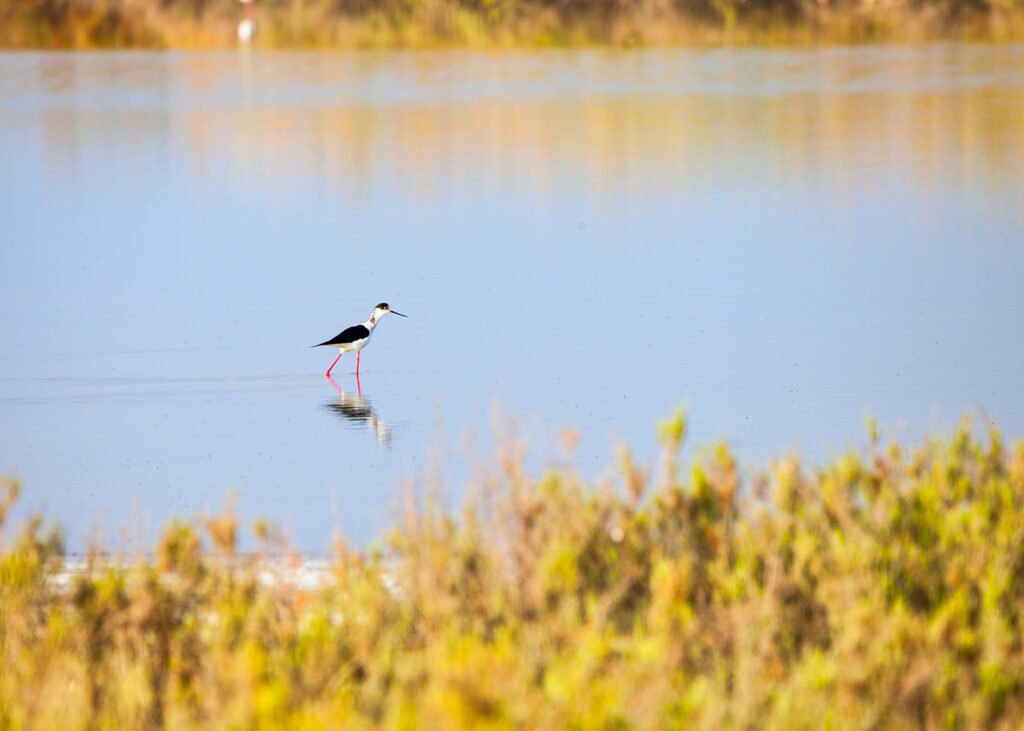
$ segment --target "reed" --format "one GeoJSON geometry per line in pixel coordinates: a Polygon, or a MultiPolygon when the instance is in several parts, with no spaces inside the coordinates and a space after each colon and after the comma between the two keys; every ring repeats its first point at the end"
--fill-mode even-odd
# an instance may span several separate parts
{"type": "MultiPolygon", "coordinates": [[[[311,0],[256,0],[254,46],[269,48],[336,48],[531,47],[592,45],[626,47],[649,45],[906,41],[946,38],[1003,41],[1024,38],[1024,0],[600,0],[311,0]]],[[[220,48],[236,46],[235,27],[243,16],[242,6],[233,0],[0,0],[0,48],[220,48]]]]}
{"type": "MultiPolygon", "coordinates": [[[[660,426],[663,457],[657,467],[642,466],[624,449],[615,478],[591,485],[569,467],[554,468],[537,477],[524,469],[522,444],[507,438],[497,451],[495,472],[478,480],[457,516],[432,499],[409,499],[382,550],[354,550],[339,539],[332,559],[314,571],[282,550],[280,535],[264,522],[254,526],[256,552],[237,552],[238,521],[230,506],[220,515],[166,525],[153,555],[130,558],[93,553],[78,567],[67,562],[59,535],[36,518],[0,528],[0,728],[707,728],[1021,728],[1024,710],[1024,442],[1008,447],[994,427],[980,440],[966,422],[949,440],[930,440],[915,448],[884,442],[873,427],[869,446],[812,470],[790,455],[748,475],[723,443],[685,469],[678,457],[686,426],[681,411],[660,426]]],[[[3,522],[19,488],[8,480],[0,507],[3,522]]]]}

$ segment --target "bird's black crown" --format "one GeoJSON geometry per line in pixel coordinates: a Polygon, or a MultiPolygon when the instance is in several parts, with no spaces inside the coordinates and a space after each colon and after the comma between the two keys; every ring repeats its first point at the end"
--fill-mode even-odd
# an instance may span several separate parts
{"type": "Polygon", "coordinates": [[[383,302],[378,304],[374,309],[378,309],[389,310],[389,305],[383,302]]]}

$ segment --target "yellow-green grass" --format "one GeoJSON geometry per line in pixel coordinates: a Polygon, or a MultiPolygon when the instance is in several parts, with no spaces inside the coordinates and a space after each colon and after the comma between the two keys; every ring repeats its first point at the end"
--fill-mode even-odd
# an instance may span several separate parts
{"type": "MultiPolygon", "coordinates": [[[[616,477],[591,485],[568,466],[533,475],[523,468],[521,444],[507,440],[498,450],[495,473],[472,485],[463,510],[450,515],[436,499],[409,500],[382,549],[366,552],[338,546],[319,582],[302,584],[268,525],[254,526],[257,552],[237,554],[238,521],[233,512],[166,526],[153,555],[132,558],[95,554],[74,571],[63,557],[60,538],[37,519],[6,527],[0,562],[0,729],[270,728],[785,729],[1022,728],[1024,708],[1024,442],[1007,447],[994,427],[980,440],[966,423],[948,440],[931,440],[912,449],[871,436],[867,447],[814,470],[787,456],[760,470],[739,470],[731,450],[720,444],[684,470],[677,455],[686,427],[680,412],[658,428],[665,454],[656,467],[642,467],[624,450],[616,477]]],[[[9,481],[0,517],[8,514],[18,486],[9,481]]]]}
{"type": "MultiPolygon", "coordinates": [[[[539,47],[592,45],[626,47],[646,45],[908,41],[942,38],[1000,41],[1024,39],[1024,0],[601,0],[299,0],[256,0],[253,10],[258,29],[252,44],[258,47],[329,48],[539,47]]],[[[0,48],[222,48],[237,45],[235,30],[245,11],[236,0],[0,0],[0,48]]]]}

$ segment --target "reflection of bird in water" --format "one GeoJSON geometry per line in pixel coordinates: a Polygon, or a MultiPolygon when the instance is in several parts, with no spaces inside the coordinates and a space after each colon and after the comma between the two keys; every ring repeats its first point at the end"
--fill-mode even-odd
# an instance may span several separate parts
{"type": "Polygon", "coordinates": [[[390,446],[391,438],[391,429],[375,412],[369,399],[362,397],[358,376],[356,377],[357,394],[345,393],[329,376],[328,380],[337,392],[338,396],[336,400],[325,404],[325,408],[335,413],[344,419],[355,424],[367,424],[373,432],[378,443],[384,446],[390,446]]]}
{"type": "Polygon", "coordinates": [[[382,317],[390,312],[403,317],[407,316],[390,309],[388,303],[380,303],[375,307],[368,320],[362,324],[349,327],[331,339],[311,347],[329,346],[338,348],[340,352],[338,356],[324,374],[329,380],[331,371],[344,352],[357,351],[356,375],[358,376],[359,370],[360,351],[369,343],[373,330],[382,317]]]}
{"type": "Polygon", "coordinates": [[[245,18],[239,24],[237,28],[237,35],[240,42],[246,44],[250,41],[255,32],[255,21],[253,17],[253,4],[254,0],[239,0],[245,7],[245,18]]]}

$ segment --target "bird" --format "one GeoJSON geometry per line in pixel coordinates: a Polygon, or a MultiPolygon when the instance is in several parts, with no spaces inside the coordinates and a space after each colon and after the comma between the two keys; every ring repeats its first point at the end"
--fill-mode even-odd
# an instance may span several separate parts
{"type": "Polygon", "coordinates": [[[375,306],[368,320],[361,324],[349,327],[331,339],[311,347],[328,346],[338,348],[340,352],[324,374],[329,380],[331,371],[342,355],[347,352],[357,351],[356,375],[358,379],[361,354],[359,352],[369,343],[373,330],[383,316],[390,313],[405,317],[409,317],[391,309],[387,303],[381,303],[375,306]]]}
{"type": "Polygon", "coordinates": [[[248,44],[251,40],[256,30],[256,25],[253,16],[253,4],[254,0],[239,0],[245,7],[245,18],[239,22],[237,29],[237,35],[240,42],[244,45],[248,44]]]}

